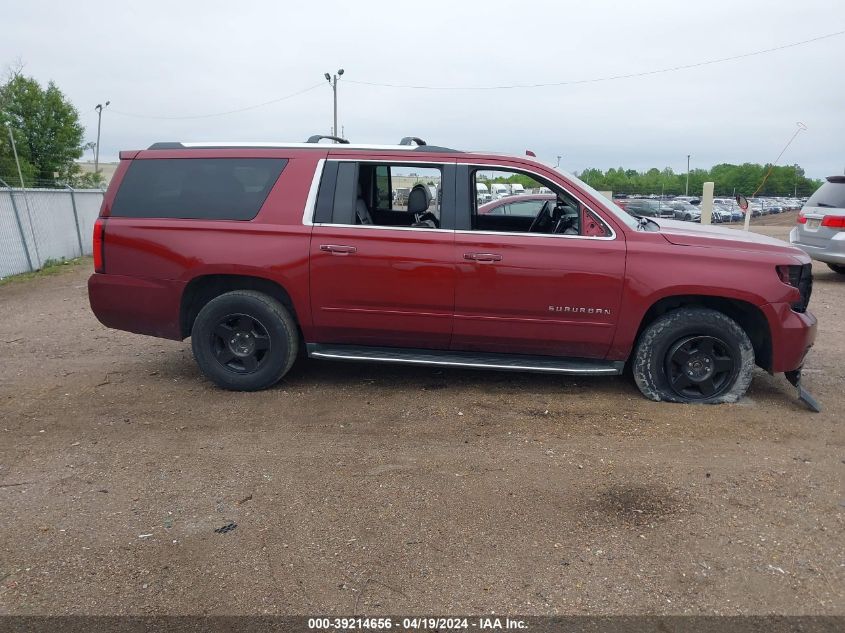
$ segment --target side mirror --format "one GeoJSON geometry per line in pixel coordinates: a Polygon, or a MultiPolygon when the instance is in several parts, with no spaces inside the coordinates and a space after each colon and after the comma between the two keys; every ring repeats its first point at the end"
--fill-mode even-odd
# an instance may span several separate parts
{"type": "Polygon", "coordinates": [[[747,210],[747,209],[749,205],[748,201],[746,197],[742,195],[737,195],[736,200],[739,206],[743,211],[747,210]]]}

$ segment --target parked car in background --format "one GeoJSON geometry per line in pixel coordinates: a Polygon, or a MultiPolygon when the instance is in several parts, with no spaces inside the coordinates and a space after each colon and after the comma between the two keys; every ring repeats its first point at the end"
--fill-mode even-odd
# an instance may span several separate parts
{"type": "Polygon", "coordinates": [[[501,183],[492,183],[490,187],[491,195],[491,199],[494,200],[511,195],[510,189],[508,185],[501,183]]]}
{"type": "Polygon", "coordinates": [[[478,214],[491,215],[507,215],[512,216],[535,217],[546,202],[552,202],[556,200],[556,194],[524,194],[504,197],[479,206],[477,210],[478,214]]]}
{"type": "Polygon", "coordinates": [[[673,199],[678,200],[683,200],[689,202],[694,205],[700,205],[700,198],[695,196],[688,196],[677,196],[673,199]]]}
{"type": "Polygon", "coordinates": [[[512,195],[522,195],[526,193],[525,189],[523,185],[519,183],[512,183],[510,186],[512,195]]]}
{"type": "Polygon", "coordinates": [[[676,199],[665,203],[675,211],[675,219],[686,221],[700,222],[701,218],[701,213],[700,208],[684,200],[676,199]]]}
{"type": "Polygon", "coordinates": [[[614,201],[628,213],[633,216],[638,217],[675,218],[675,210],[666,204],[654,199],[631,198],[627,199],[614,201]]]}
{"type": "Polygon", "coordinates": [[[845,176],[831,176],[806,202],[799,214],[796,225],[790,233],[790,243],[806,252],[814,259],[826,263],[830,269],[840,274],[845,274],[845,176]]]}

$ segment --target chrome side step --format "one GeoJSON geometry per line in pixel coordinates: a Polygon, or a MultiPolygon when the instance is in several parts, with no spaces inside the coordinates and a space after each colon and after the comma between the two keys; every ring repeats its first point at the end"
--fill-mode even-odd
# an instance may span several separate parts
{"type": "Polygon", "coordinates": [[[307,351],[310,358],[347,361],[362,361],[479,369],[510,371],[522,371],[576,375],[620,375],[625,364],[621,361],[609,361],[589,359],[452,351],[325,344],[307,343],[307,351]]]}

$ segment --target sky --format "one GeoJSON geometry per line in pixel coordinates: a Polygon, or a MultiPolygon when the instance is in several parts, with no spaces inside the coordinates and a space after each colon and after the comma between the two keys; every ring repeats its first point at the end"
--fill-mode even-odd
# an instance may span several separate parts
{"type": "Polygon", "coordinates": [[[490,87],[573,82],[640,73],[739,55],[845,31],[845,19],[838,0],[807,0],[789,3],[752,0],[712,0],[705,4],[670,0],[565,2],[382,2],[230,2],[184,0],[129,2],[3,1],[0,68],[22,61],[24,73],[44,83],[52,79],[77,107],[89,142],[97,139],[97,104],[110,100],[102,119],[100,161],[115,161],[119,150],[144,148],[157,141],[302,141],[312,134],[329,134],[332,123],[332,90],[323,73],[346,70],[338,84],[339,126],[353,143],[397,143],[402,136],[418,136],[435,145],[523,154],[529,148],[541,159],[573,172],[590,167],[665,168],[685,173],[688,153],[693,169],[717,163],[773,162],[802,121],[805,125],[778,164],[800,164],[812,178],[842,173],[845,166],[845,87],[840,68],[845,55],[845,35],[732,61],[617,80],[528,88],[494,89],[490,87]],[[205,116],[270,102],[274,103],[219,116],[205,116]],[[450,89],[420,89],[377,86],[372,83],[450,89]]]}

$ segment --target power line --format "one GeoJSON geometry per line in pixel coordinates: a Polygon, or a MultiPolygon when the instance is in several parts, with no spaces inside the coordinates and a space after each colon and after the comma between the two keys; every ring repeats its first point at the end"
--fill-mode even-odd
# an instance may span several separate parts
{"type": "Polygon", "coordinates": [[[322,81],[302,90],[289,94],[285,96],[260,103],[236,109],[221,112],[198,115],[182,116],[163,116],[145,115],[134,113],[125,112],[111,108],[109,112],[129,117],[146,119],[169,120],[180,120],[209,118],[242,112],[262,107],[292,98],[308,92],[324,85],[322,81]]]}
{"type": "Polygon", "coordinates": [[[351,83],[377,87],[425,90],[492,90],[523,89],[586,84],[640,77],[694,68],[752,57],[791,48],[805,45],[845,34],[844,30],[800,41],[770,48],[727,57],[719,58],[688,64],[653,70],[641,72],[588,79],[543,83],[484,86],[442,86],[398,84],[371,82],[347,79],[346,83],[351,83]]]}

